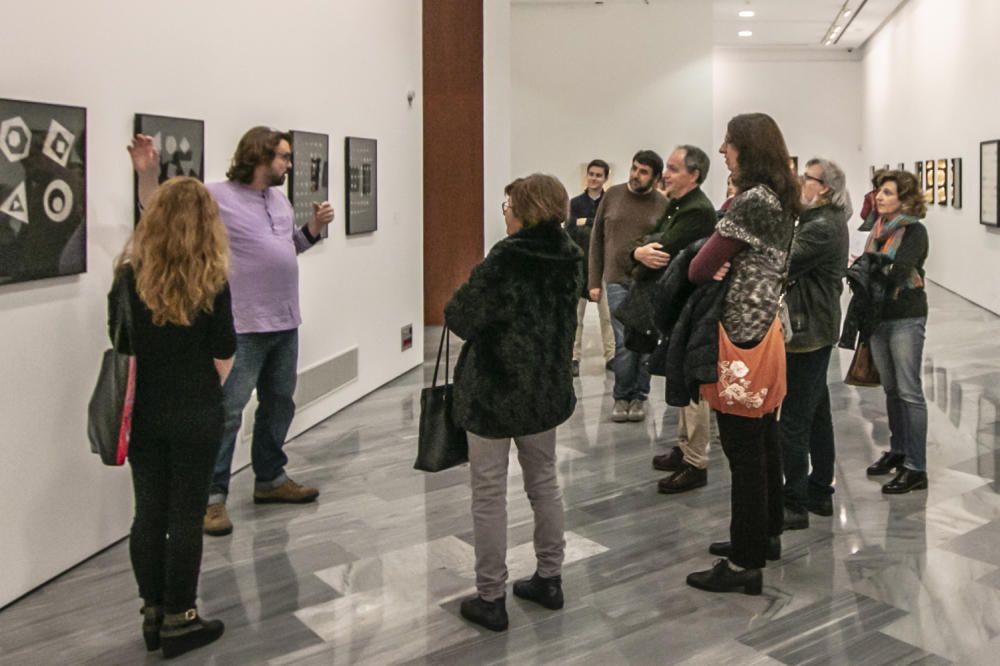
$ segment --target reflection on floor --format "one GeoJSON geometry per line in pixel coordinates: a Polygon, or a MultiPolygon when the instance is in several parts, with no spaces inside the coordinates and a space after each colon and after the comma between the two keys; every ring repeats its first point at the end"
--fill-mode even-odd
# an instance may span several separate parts
{"type": "MultiPolygon", "coordinates": [[[[510,631],[497,635],[467,624],[458,616],[458,601],[474,589],[467,468],[429,475],[413,471],[419,388],[430,380],[430,364],[399,379],[321,424],[289,445],[293,476],[322,488],[319,503],[304,507],[254,506],[248,473],[239,474],[229,506],[237,528],[231,537],[207,540],[201,589],[203,611],[226,620],[227,632],[219,643],[189,656],[185,663],[249,664],[524,663],[790,664],[813,663],[996,663],[1000,647],[1000,497],[997,493],[1000,435],[1000,319],[931,284],[925,379],[930,406],[929,490],[887,499],[863,471],[888,441],[882,391],[847,387],[840,380],[850,356],[835,354],[830,373],[838,439],[836,512],[831,520],[814,517],[808,530],[785,533],[782,561],[768,565],[762,597],[697,592],[684,584],[685,574],[712,563],[706,545],[727,535],[729,489],[727,465],[717,445],[712,446],[708,487],[680,496],[658,495],[650,458],[674,441],[677,410],[664,408],[662,382],[655,381],[649,419],[643,424],[613,424],[609,420],[611,379],[600,356],[596,322],[588,322],[579,407],[559,432],[559,468],[567,509],[566,609],[554,613],[509,597],[510,631]]],[[[119,544],[0,614],[0,662],[15,664],[123,664],[143,662],[138,610],[125,544],[119,544]]],[[[510,566],[512,578],[532,572],[531,519],[515,462],[510,483],[510,566]]]]}

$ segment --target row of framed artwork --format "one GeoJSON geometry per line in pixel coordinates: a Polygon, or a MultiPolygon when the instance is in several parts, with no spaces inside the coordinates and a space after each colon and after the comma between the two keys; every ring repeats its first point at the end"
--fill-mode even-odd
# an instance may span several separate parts
{"type": "MultiPolygon", "coordinates": [[[[925,201],[929,205],[947,206],[950,202],[951,206],[957,209],[962,209],[962,158],[915,161],[913,171],[922,190],[925,201]]],[[[889,170],[891,165],[885,164],[879,169],[874,166],[870,166],[870,178],[873,182],[878,170],[889,170]]],[[[897,170],[902,171],[906,170],[903,162],[897,164],[897,170]]]]}
{"type": "MultiPolygon", "coordinates": [[[[179,175],[195,177],[204,182],[204,121],[147,114],[135,114],[134,133],[150,135],[160,156],[160,182],[179,175]]],[[[329,200],[329,135],[319,133],[291,130],[293,153],[292,167],[288,174],[288,196],[293,206],[296,226],[303,226],[313,217],[313,205],[329,200]]],[[[377,143],[375,139],[345,137],[345,229],[347,235],[367,234],[377,230],[377,143]]],[[[135,222],[139,220],[138,193],[136,178],[135,195],[135,222]]],[[[323,237],[328,237],[328,228],[324,228],[323,237]]]]}
{"type": "MultiPolygon", "coordinates": [[[[82,107],[0,99],[0,285],[86,272],[87,161],[86,156],[87,110],[82,107]]],[[[203,181],[205,173],[205,122],[198,120],[147,114],[135,114],[133,131],[151,136],[160,156],[160,182],[175,176],[191,176],[203,181]]],[[[345,137],[345,229],[349,236],[377,231],[377,143],[375,139],[345,137]]],[[[329,199],[329,135],[292,130],[293,166],[289,173],[288,194],[298,226],[307,223],[313,214],[313,204],[329,199]]],[[[135,223],[140,219],[136,195],[135,223]]]]}
{"type": "MultiPolygon", "coordinates": [[[[957,209],[962,209],[962,158],[932,160],[914,162],[914,172],[922,188],[926,203],[946,206],[950,202],[951,206],[957,209]]],[[[980,170],[979,193],[979,223],[986,226],[1000,227],[1000,199],[998,195],[1000,180],[1000,140],[988,140],[980,142],[979,164],[980,170]]],[[[876,167],[870,166],[870,177],[874,180],[876,167]]],[[[905,164],[899,163],[898,170],[905,170],[905,164]]],[[[889,170],[889,164],[884,164],[883,169],[889,170]]]]}

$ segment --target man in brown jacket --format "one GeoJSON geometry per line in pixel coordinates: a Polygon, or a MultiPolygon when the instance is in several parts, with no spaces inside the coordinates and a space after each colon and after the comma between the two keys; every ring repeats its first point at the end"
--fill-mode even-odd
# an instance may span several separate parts
{"type": "MultiPolygon", "coordinates": [[[[629,286],[629,277],[633,264],[631,252],[647,234],[652,233],[666,208],[666,198],[656,190],[655,185],[663,170],[663,159],[652,150],[640,150],[633,158],[627,183],[614,186],[608,189],[597,211],[590,244],[588,286],[591,300],[597,302],[604,287],[612,314],[627,297],[629,286]]],[[[611,418],[614,422],[641,421],[645,418],[645,403],[650,389],[650,377],[642,355],[627,349],[624,345],[624,325],[612,316],[612,324],[615,340],[615,355],[612,366],[615,377],[613,393],[614,401],[611,418]]]]}

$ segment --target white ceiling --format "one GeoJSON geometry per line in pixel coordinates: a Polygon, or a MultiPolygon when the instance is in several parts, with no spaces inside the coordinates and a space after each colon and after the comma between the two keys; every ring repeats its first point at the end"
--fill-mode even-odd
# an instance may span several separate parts
{"type": "MultiPolygon", "coordinates": [[[[684,0],[688,2],[712,2],[714,46],[737,47],[854,49],[862,45],[905,0],[684,0]],[[827,46],[824,41],[837,19],[839,24],[846,27],[835,44],[827,46]],[[754,10],[755,16],[749,19],[739,18],[738,11],[746,9],[754,10]],[[842,13],[846,8],[854,13],[853,20],[843,17],[842,13]],[[753,34],[749,37],[737,36],[740,30],[750,30],[753,34]]],[[[542,4],[591,6],[598,12],[601,5],[625,4],[640,5],[659,4],[676,0],[536,0],[511,0],[514,5],[542,4]]]]}

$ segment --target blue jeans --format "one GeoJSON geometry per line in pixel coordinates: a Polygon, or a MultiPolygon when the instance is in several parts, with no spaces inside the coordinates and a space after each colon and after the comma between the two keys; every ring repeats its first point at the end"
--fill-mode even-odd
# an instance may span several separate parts
{"type": "Polygon", "coordinates": [[[252,392],[256,387],[258,403],[255,415],[251,454],[257,489],[278,487],[288,479],[283,471],[288,459],[282,450],[295,410],[293,395],[296,386],[298,341],[297,329],[277,332],[238,334],[234,367],[223,388],[224,426],[221,446],[216,462],[209,494],[209,503],[225,502],[228,493],[232,461],[243,412],[252,392]]]}
{"type": "MultiPolygon", "coordinates": [[[[624,345],[625,334],[624,325],[613,315],[611,321],[615,342],[615,353],[612,366],[615,377],[613,396],[615,400],[646,400],[650,390],[650,376],[646,363],[649,355],[630,351],[624,345]]],[[[627,297],[628,286],[618,283],[610,283],[606,285],[609,310],[613,313],[627,297]]]]}
{"type": "Polygon", "coordinates": [[[922,386],[922,354],[925,336],[926,316],[883,321],[876,329],[868,342],[886,395],[891,452],[905,454],[904,467],[916,471],[926,471],[927,408],[922,386]]]}

